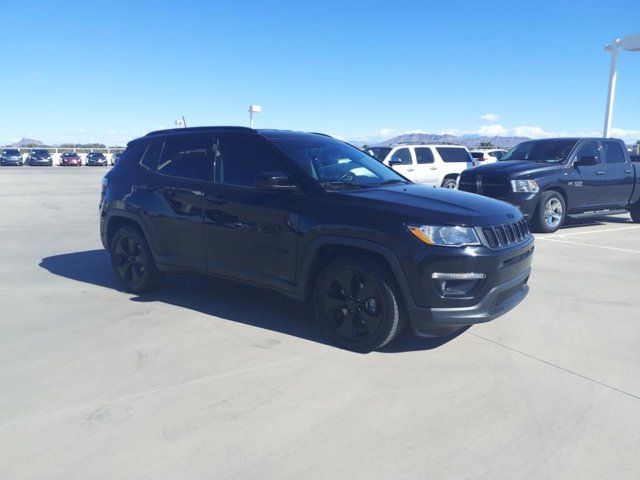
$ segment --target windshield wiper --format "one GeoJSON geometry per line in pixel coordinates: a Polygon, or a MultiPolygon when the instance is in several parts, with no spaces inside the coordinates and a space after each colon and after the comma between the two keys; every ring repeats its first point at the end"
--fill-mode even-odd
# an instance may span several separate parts
{"type": "Polygon", "coordinates": [[[327,181],[319,183],[322,187],[337,188],[366,188],[366,185],[359,183],[354,182],[336,181],[327,181]]]}

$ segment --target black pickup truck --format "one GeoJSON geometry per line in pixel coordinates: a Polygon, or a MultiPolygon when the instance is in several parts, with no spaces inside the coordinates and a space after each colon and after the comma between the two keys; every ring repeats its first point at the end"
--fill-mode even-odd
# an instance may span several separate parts
{"type": "Polygon", "coordinates": [[[634,164],[622,140],[606,138],[558,138],[523,142],[502,157],[501,161],[476,167],[463,172],[459,180],[459,189],[506,201],[516,206],[536,231],[547,233],[555,232],[563,223],[567,215],[571,215],[628,209],[634,222],[640,222],[640,163],[634,164]]]}

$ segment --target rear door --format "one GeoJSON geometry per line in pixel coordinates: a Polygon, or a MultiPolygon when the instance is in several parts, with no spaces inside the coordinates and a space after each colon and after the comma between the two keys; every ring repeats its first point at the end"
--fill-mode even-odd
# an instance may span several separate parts
{"type": "Polygon", "coordinates": [[[620,142],[613,140],[604,140],[602,143],[606,167],[606,177],[607,193],[611,204],[615,206],[623,207],[627,206],[633,190],[634,184],[634,170],[626,155],[620,142]]]}
{"type": "Polygon", "coordinates": [[[436,165],[433,153],[431,147],[415,147],[414,150],[416,159],[415,174],[415,182],[434,186],[438,186],[438,169],[436,165]]]}
{"type": "Polygon", "coordinates": [[[413,181],[417,181],[415,173],[415,161],[411,149],[408,147],[399,147],[389,155],[385,163],[390,166],[399,173],[413,181]]]}
{"type": "Polygon", "coordinates": [[[155,247],[163,262],[168,264],[206,271],[206,258],[203,237],[203,202],[204,188],[212,178],[212,142],[207,139],[191,137],[150,145],[141,163],[151,170],[141,188],[147,191],[149,195],[144,205],[148,213],[146,220],[152,235],[155,247]]]}
{"type": "Polygon", "coordinates": [[[267,172],[281,172],[285,175],[290,176],[281,163],[267,147],[250,138],[240,135],[220,135],[215,148],[215,180],[206,187],[204,199],[204,234],[208,263],[208,270],[213,273],[283,288],[294,282],[298,239],[298,206],[302,193],[287,191],[272,191],[260,190],[255,187],[255,182],[259,174],[267,172]]]}

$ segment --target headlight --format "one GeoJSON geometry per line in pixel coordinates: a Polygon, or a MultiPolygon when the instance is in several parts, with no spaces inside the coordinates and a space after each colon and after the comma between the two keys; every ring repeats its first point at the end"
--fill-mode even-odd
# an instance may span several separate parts
{"type": "Polygon", "coordinates": [[[511,183],[513,192],[524,193],[535,193],[539,191],[539,186],[535,180],[511,180],[511,183]]]}
{"type": "Polygon", "coordinates": [[[442,226],[420,225],[408,225],[407,227],[413,235],[428,245],[432,245],[452,247],[472,246],[481,244],[479,239],[474,229],[469,227],[455,226],[442,226]]]}

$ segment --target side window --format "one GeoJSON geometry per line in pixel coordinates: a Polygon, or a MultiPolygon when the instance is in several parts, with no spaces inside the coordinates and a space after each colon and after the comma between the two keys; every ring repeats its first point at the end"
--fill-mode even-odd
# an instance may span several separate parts
{"type": "Polygon", "coordinates": [[[413,163],[411,153],[408,148],[400,148],[393,153],[391,159],[396,165],[410,165],[413,163]]]}
{"type": "Polygon", "coordinates": [[[209,152],[211,146],[211,142],[206,140],[198,140],[194,141],[183,141],[165,142],[157,168],[157,172],[164,175],[183,178],[205,181],[210,180],[212,171],[209,152]]]}
{"type": "Polygon", "coordinates": [[[605,161],[610,164],[617,163],[626,163],[626,158],[623,150],[621,146],[618,142],[612,141],[604,141],[603,144],[605,156],[605,161]]]}
{"type": "Polygon", "coordinates": [[[284,172],[283,166],[269,154],[257,145],[246,141],[234,140],[223,140],[219,141],[215,156],[215,181],[224,184],[247,187],[254,187],[257,178],[260,173],[269,172],[284,172]]]}
{"type": "Polygon", "coordinates": [[[501,159],[505,152],[501,151],[494,151],[496,152],[492,152],[492,156],[493,156],[498,159],[501,159]]]}
{"type": "Polygon", "coordinates": [[[156,170],[159,158],[163,143],[161,142],[152,142],[147,148],[140,162],[140,164],[152,171],[156,170]]]}
{"type": "MultiPolygon", "coordinates": [[[[131,145],[126,148],[117,164],[123,163],[123,165],[131,163],[132,164],[138,163],[145,152],[147,147],[147,143],[136,143],[138,144],[131,145]]],[[[67,154],[63,154],[64,157],[67,154]]]]}
{"type": "Polygon", "coordinates": [[[415,148],[416,158],[418,164],[427,164],[434,163],[434,157],[432,152],[430,148],[415,148]]]}
{"type": "Polygon", "coordinates": [[[588,142],[584,143],[580,146],[578,151],[576,155],[576,159],[580,159],[580,158],[589,156],[590,157],[596,157],[597,163],[601,163],[600,154],[597,143],[592,141],[588,142]]]}

